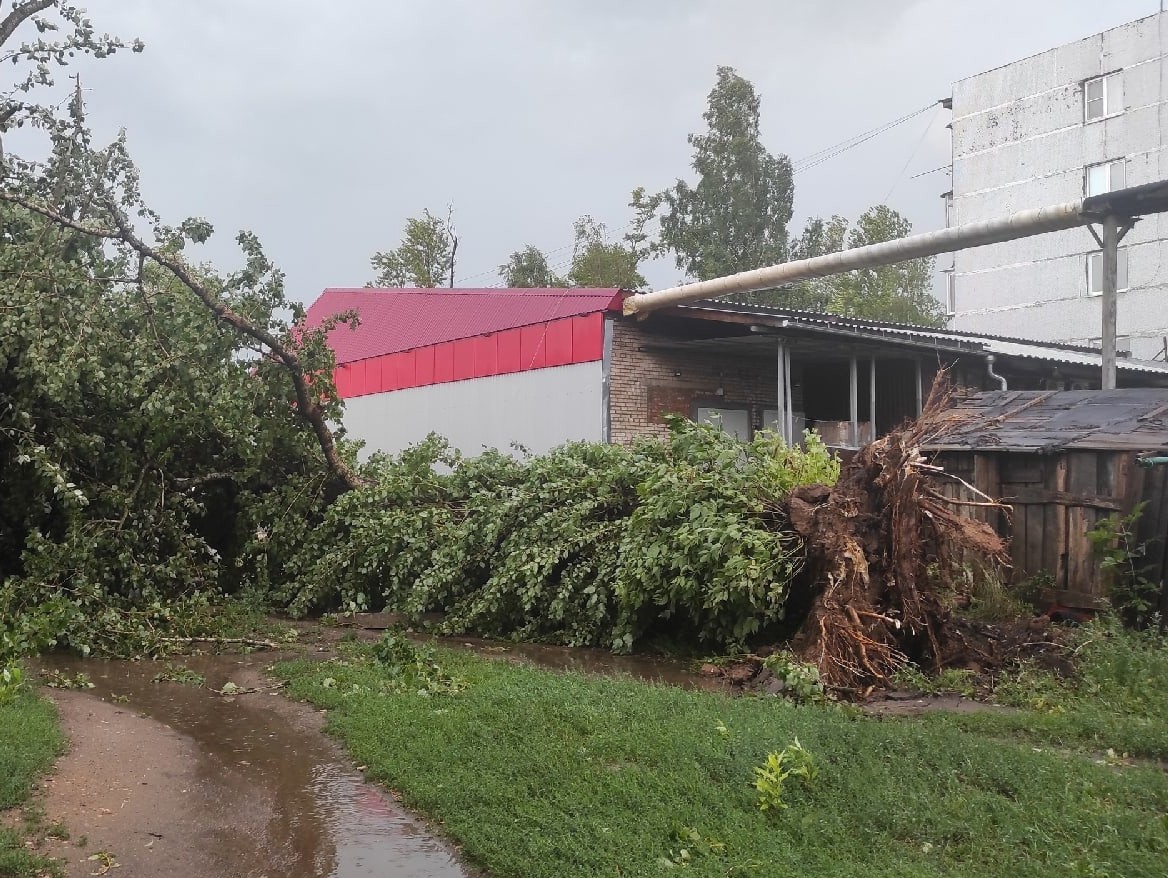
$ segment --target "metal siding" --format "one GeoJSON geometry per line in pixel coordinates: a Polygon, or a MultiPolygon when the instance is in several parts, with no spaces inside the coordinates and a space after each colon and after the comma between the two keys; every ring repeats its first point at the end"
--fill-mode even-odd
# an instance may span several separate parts
{"type": "Polygon", "coordinates": [[[383,363],[381,358],[372,358],[369,360],[365,361],[366,367],[365,381],[366,389],[366,393],[378,393],[383,391],[383,363]]]}
{"type": "Polygon", "coordinates": [[[434,383],[451,381],[454,377],[454,348],[452,342],[434,346],[434,383]]]}
{"type": "Polygon", "coordinates": [[[545,345],[547,352],[547,366],[567,365],[573,362],[572,346],[573,336],[571,321],[567,320],[548,322],[545,335],[545,345]]]}
{"type": "Polygon", "coordinates": [[[496,336],[492,334],[474,339],[475,355],[475,377],[485,377],[494,375],[498,373],[498,345],[496,336]]]}
{"type": "Polygon", "coordinates": [[[546,363],[546,348],[544,341],[546,326],[542,324],[534,326],[526,326],[521,328],[521,369],[535,369],[544,367],[546,363]]]}
{"type": "Polygon", "coordinates": [[[422,386],[434,383],[435,375],[436,345],[418,349],[415,353],[416,385],[422,386]]]}
{"type": "Polygon", "coordinates": [[[522,371],[521,330],[517,329],[512,329],[497,333],[498,349],[498,373],[504,373],[522,371]]]}
{"type": "Polygon", "coordinates": [[[454,353],[453,380],[457,381],[474,377],[475,361],[475,343],[473,339],[461,339],[451,343],[454,353]]]}
{"type": "Polygon", "coordinates": [[[375,451],[396,452],[425,438],[432,431],[446,437],[452,445],[467,454],[479,454],[486,445],[514,455],[511,444],[516,441],[534,453],[542,453],[564,442],[574,440],[603,441],[602,363],[598,361],[486,377],[359,397],[347,402],[343,422],[350,436],[367,442],[361,453],[364,458],[375,451]]]}
{"type": "Polygon", "coordinates": [[[328,318],[347,311],[356,311],[360,321],[355,330],[343,323],[329,332],[329,342],[340,364],[382,355],[580,315],[620,309],[621,295],[617,289],[534,289],[528,290],[484,289],[422,290],[332,289],[324,292],[309,308],[306,324],[310,328],[319,326],[328,318]]]}
{"type": "Polygon", "coordinates": [[[397,376],[396,385],[400,389],[416,386],[415,351],[405,351],[395,355],[396,370],[397,376]]]}
{"type": "Polygon", "coordinates": [[[602,358],[603,348],[603,337],[604,315],[599,313],[571,318],[572,334],[572,363],[588,362],[602,358]]]}

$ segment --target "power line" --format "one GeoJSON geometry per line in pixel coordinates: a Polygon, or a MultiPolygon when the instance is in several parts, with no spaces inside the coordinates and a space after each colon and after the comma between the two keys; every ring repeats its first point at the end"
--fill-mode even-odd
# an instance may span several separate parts
{"type": "MultiPolygon", "coordinates": [[[[862,132],[837,143],[823,148],[792,162],[792,172],[803,172],[833,159],[873,139],[878,136],[903,124],[937,106],[937,102],[931,102],[924,106],[867,131],[862,132]]],[[[461,278],[463,282],[488,275],[497,273],[498,267],[478,272],[461,278]]],[[[545,252],[544,256],[551,256],[572,249],[575,243],[562,246],[545,252]]],[[[571,265],[571,259],[550,265],[548,270],[553,272],[571,265]]],[[[636,226],[636,220],[617,230],[616,234],[622,235],[636,226]]],[[[646,224],[659,221],[659,217],[654,216],[646,224]]],[[[504,285],[500,282],[491,286],[500,287],[504,285]]]]}

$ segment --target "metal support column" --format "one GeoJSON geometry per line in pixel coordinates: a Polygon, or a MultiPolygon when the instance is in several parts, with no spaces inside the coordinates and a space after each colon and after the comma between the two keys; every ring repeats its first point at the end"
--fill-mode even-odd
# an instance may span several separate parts
{"type": "Polygon", "coordinates": [[[920,358],[915,358],[914,363],[915,369],[914,369],[916,400],[916,416],[919,418],[923,411],[923,383],[922,368],[920,358]]]}
{"type": "MultiPolygon", "coordinates": [[[[786,390],[787,380],[786,376],[787,356],[785,342],[780,340],[777,346],[777,402],[776,406],[777,412],[777,423],[776,428],[784,442],[790,444],[790,438],[788,434],[786,413],[788,406],[786,390]]],[[[764,428],[768,426],[764,424],[764,428]]]]}
{"type": "Polygon", "coordinates": [[[850,444],[853,448],[858,447],[858,372],[856,355],[852,353],[850,357],[849,391],[850,415],[850,444]]]}
{"type": "Polygon", "coordinates": [[[1102,367],[1101,386],[1103,390],[1115,389],[1117,385],[1116,342],[1118,271],[1119,219],[1113,214],[1108,214],[1102,221],[1102,334],[1101,345],[1102,367]]]}
{"type": "Polygon", "coordinates": [[[794,445],[801,442],[802,436],[794,436],[791,353],[789,348],[785,348],[785,367],[784,371],[785,381],[785,397],[786,403],[783,414],[784,418],[784,427],[787,437],[788,444],[794,445]]]}
{"type": "Polygon", "coordinates": [[[876,432],[876,358],[872,355],[869,362],[869,420],[870,426],[869,441],[874,441],[877,435],[876,432]]]}

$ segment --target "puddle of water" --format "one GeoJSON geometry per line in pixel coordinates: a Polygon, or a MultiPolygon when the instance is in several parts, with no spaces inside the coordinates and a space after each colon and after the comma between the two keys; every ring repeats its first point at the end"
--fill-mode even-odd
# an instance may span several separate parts
{"type": "Polygon", "coordinates": [[[208,804],[206,825],[201,828],[219,859],[232,863],[232,874],[296,878],[386,876],[418,878],[463,878],[467,875],[447,846],[430,834],[424,824],[376,786],[366,782],[348,766],[337,745],[277,708],[278,696],[264,692],[224,698],[208,691],[229,682],[258,681],[259,671],[271,661],[271,656],[225,656],[178,657],[174,661],[206,676],[206,687],[152,680],[164,667],[164,663],[86,660],[63,656],[44,656],[41,666],[70,674],[85,673],[95,685],[88,695],[108,701],[116,697],[130,711],[144,714],[192,740],[198,751],[199,792],[208,804]]]}

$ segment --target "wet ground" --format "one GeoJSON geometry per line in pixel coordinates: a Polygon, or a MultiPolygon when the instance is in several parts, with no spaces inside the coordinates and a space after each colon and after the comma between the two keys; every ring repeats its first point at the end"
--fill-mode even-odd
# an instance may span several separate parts
{"type": "Polygon", "coordinates": [[[180,875],[228,876],[235,878],[400,876],[443,878],[472,874],[459,865],[453,850],[379,787],[363,781],[336,744],[321,733],[322,717],[316,710],[280,696],[262,670],[275,658],[271,654],[182,657],[173,661],[206,676],[206,686],[152,681],[166,666],[161,662],[125,662],[46,657],[43,666],[71,675],[84,672],[96,686],[87,690],[52,690],[72,745],[46,783],[42,801],[48,822],[62,820],[72,837],[48,852],[65,859],[69,876],[108,874],[121,878],[180,875]],[[211,692],[229,682],[253,692],[225,697],[211,692]]]}

